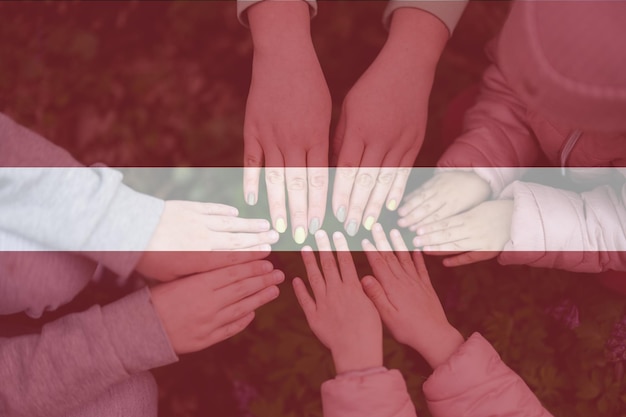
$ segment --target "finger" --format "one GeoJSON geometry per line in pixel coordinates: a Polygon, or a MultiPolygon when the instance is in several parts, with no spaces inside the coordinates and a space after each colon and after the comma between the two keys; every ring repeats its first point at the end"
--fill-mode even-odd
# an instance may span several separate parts
{"type": "Polygon", "coordinates": [[[392,278],[392,274],[385,260],[379,252],[377,251],[375,246],[368,240],[364,239],[362,242],[362,246],[367,258],[371,268],[375,276],[381,283],[384,286],[389,283],[390,278],[392,278]]]}
{"type": "Polygon", "coordinates": [[[404,198],[404,202],[398,210],[399,217],[404,217],[431,198],[436,194],[437,187],[436,189],[437,176],[427,181],[418,188],[410,193],[404,198]]]}
{"type": "Polygon", "coordinates": [[[292,233],[294,239],[297,244],[303,244],[306,238],[308,226],[307,197],[308,192],[307,179],[307,170],[304,166],[300,168],[290,167],[286,168],[286,172],[288,196],[292,233]]]}
{"type": "Polygon", "coordinates": [[[339,265],[339,268],[343,282],[355,284],[359,283],[358,275],[356,269],[348,244],[343,234],[339,232],[335,232],[333,235],[333,241],[337,252],[337,261],[339,265]]]}
{"type": "Polygon", "coordinates": [[[268,244],[239,251],[209,252],[161,252],[160,255],[165,263],[170,265],[181,264],[186,265],[186,270],[198,273],[203,273],[230,266],[243,265],[255,261],[264,259],[270,254],[271,248],[268,244]]]}
{"type": "Polygon", "coordinates": [[[260,232],[269,231],[270,227],[270,223],[264,219],[247,219],[238,217],[222,215],[211,215],[206,217],[205,223],[210,230],[224,232],[260,232]]]}
{"type": "Polygon", "coordinates": [[[279,239],[278,231],[272,230],[271,231],[258,233],[240,233],[218,232],[213,232],[214,236],[214,240],[216,243],[212,250],[232,250],[247,249],[268,244],[270,245],[277,242],[279,239]]]}
{"type": "Polygon", "coordinates": [[[380,169],[377,177],[376,182],[370,196],[365,209],[363,219],[363,225],[366,230],[370,231],[378,219],[396,174],[397,168],[384,167],[380,169]]]}
{"type": "Polygon", "coordinates": [[[261,168],[263,164],[263,151],[258,141],[254,139],[244,138],[244,162],[243,183],[244,199],[248,205],[254,205],[258,200],[258,195],[259,181],[261,172],[261,168]]]}
{"type": "Polygon", "coordinates": [[[407,227],[424,223],[424,219],[428,218],[431,221],[437,221],[444,218],[439,211],[444,207],[445,203],[437,194],[429,198],[406,215],[402,217],[398,220],[398,226],[403,227],[407,227]]]}
{"type": "Polygon", "coordinates": [[[194,276],[205,281],[209,286],[211,288],[216,290],[235,282],[251,277],[263,275],[272,271],[274,267],[270,261],[262,260],[252,262],[230,266],[194,276]]]}
{"type": "Polygon", "coordinates": [[[327,146],[319,146],[308,151],[307,158],[307,163],[308,185],[309,189],[308,198],[308,204],[309,232],[313,234],[322,227],[323,222],[325,215],[328,187],[328,154],[327,146]]]}
{"type": "Polygon", "coordinates": [[[187,209],[195,211],[200,214],[206,215],[225,216],[238,216],[238,209],[235,207],[223,204],[212,203],[208,203],[185,201],[178,201],[175,203],[183,205],[187,209]]]}
{"type": "Polygon", "coordinates": [[[329,286],[335,284],[341,283],[341,279],[332,250],[328,236],[325,231],[321,230],[315,233],[315,238],[319,253],[320,258],[320,262],[325,280],[328,287],[329,286]]]}
{"type": "Polygon", "coordinates": [[[266,163],[265,176],[269,205],[271,219],[275,229],[280,233],[284,233],[287,229],[287,222],[285,188],[285,182],[284,163],[282,153],[277,149],[275,149],[266,154],[266,163]]]}
{"type": "Polygon", "coordinates": [[[380,252],[392,252],[393,250],[391,246],[388,241],[384,231],[381,225],[378,223],[373,226],[372,232],[372,236],[377,249],[380,252]]]}
{"type": "Polygon", "coordinates": [[[379,281],[372,276],[365,276],[361,281],[362,286],[365,293],[374,304],[384,321],[395,308],[389,299],[383,287],[379,281]]]}
{"type": "Polygon", "coordinates": [[[280,292],[278,286],[271,286],[260,291],[252,295],[227,306],[221,310],[216,315],[216,321],[219,323],[229,323],[238,320],[278,297],[280,292]]]}
{"type": "Polygon", "coordinates": [[[410,273],[415,273],[415,269],[408,249],[400,233],[397,229],[393,229],[390,233],[390,238],[397,257],[399,261],[405,272],[410,273]]]}
{"type": "Polygon", "coordinates": [[[384,231],[381,225],[378,223],[373,226],[372,234],[376,244],[377,249],[386,263],[389,269],[394,276],[397,277],[401,276],[404,271],[393,251],[391,246],[388,241],[384,231]]]}
{"type": "Polygon", "coordinates": [[[304,313],[308,322],[316,310],[316,305],[315,301],[311,296],[306,288],[304,283],[301,278],[297,277],[292,281],[293,288],[296,298],[304,313]]]}
{"type": "Polygon", "coordinates": [[[429,223],[422,226],[416,227],[416,231],[418,236],[429,235],[438,232],[456,228],[463,226],[464,224],[463,218],[460,216],[453,216],[440,221],[429,223]]]}
{"type": "Polygon", "coordinates": [[[388,210],[393,211],[398,207],[398,205],[402,200],[411,171],[411,168],[414,164],[416,158],[412,155],[407,155],[401,160],[399,169],[398,167],[394,179],[387,197],[387,201],[386,206],[388,210]]]}
{"type": "Polygon", "coordinates": [[[465,265],[487,260],[494,258],[498,256],[499,252],[487,251],[474,251],[472,252],[468,252],[455,256],[444,259],[443,265],[447,267],[453,267],[465,265]]]}
{"type": "Polygon", "coordinates": [[[360,165],[363,148],[361,142],[350,141],[345,143],[340,152],[333,188],[332,205],[336,218],[343,223],[346,221],[350,199],[358,167],[360,165]]]}
{"type": "Polygon", "coordinates": [[[244,330],[254,319],[255,315],[254,310],[246,315],[230,323],[223,325],[210,333],[209,339],[207,343],[207,347],[218,343],[236,335],[244,330]]]}
{"type": "Polygon", "coordinates": [[[285,277],[283,272],[279,270],[275,270],[271,272],[263,275],[248,278],[228,284],[215,292],[223,301],[226,306],[234,303],[273,285],[277,285],[283,282],[285,277]]]}
{"type": "MultiPolygon", "coordinates": [[[[439,245],[450,244],[461,241],[467,240],[471,237],[465,227],[455,227],[438,231],[428,234],[417,236],[412,240],[415,247],[439,246],[439,245]]],[[[468,243],[470,242],[465,242],[464,245],[468,243]]]]}
{"type": "Polygon", "coordinates": [[[422,280],[426,280],[430,282],[429,276],[422,253],[416,250],[412,252],[412,258],[415,270],[416,270],[418,275],[422,280]]]}
{"type": "Polygon", "coordinates": [[[470,239],[465,239],[454,242],[441,244],[437,245],[432,245],[424,246],[423,249],[424,252],[429,254],[441,256],[446,256],[451,253],[467,252],[468,251],[478,250],[479,248],[474,247],[470,239]]]}
{"type": "Polygon", "coordinates": [[[323,276],[319,269],[316,258],[310,246],[304,246],[301,253],[307,274],[308,279],[316,301],[318,301],[325,296],[326,290],[326,284],[323,276]]]}
{"type": "Polygon", "coordinates": [[[354,182],[352,192],[351,192],[347,218],[345,227],[348,235],[355,236],[357,233],[362,220],[364,210],[370,198],[370,195],[374,187],[380,170],[381,158],[378,151],[370,149],[366,149],[361,162],[361,166],[358,171],[354,182]]]}

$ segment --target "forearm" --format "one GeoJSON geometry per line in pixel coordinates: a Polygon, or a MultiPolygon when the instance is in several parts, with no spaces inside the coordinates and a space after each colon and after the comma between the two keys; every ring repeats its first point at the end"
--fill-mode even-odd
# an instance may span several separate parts
{"type": "Polygon", "coordinates": [[[45,326],[40,334],[36,334],[0,340],[0,414],[4,416],[33,416],[62,415],[71,409],[91,400],[130,375],[173,362],[177,360],[151,304],[147,290],[142,290],[103,308],[96,306],[84,312],[66,316],[45,326]]]}
{"type": "Polygon", "coordinates": [[[399,8],[393,14],[389,34],[385,48],[388,54],[396,54],[411,68],[415,71],[426,72],[434,74],[439,59],[449,37],[448,31],[442,21],[426,11],[415,8],[399,8]]]}

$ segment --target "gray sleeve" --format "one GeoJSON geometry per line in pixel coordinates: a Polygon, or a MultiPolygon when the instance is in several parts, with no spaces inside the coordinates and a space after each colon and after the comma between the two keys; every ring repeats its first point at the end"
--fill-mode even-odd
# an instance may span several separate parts
{"type": "Polygon", "coordinates": [[[0,415],[8,417],[36,417],[63,415],[70,410],[93,400],[112,386],[135,374],[172,363],[179,360],[152,304],[149,290],[145,288],[104,307],[94,306],[83,312],[68,315],[45,325],[40,333],[0,339],[0,415]]]}
{"type": "Polygon", "coordinates": [[[88,168],[83,166],[64,150],[0,114],[0,228],[4,233],[0,235],[0,250],[24,250],[11,247],[11,240],[2,237],[8,235],[32,242],[48,250],[81,252],[123,276],[130,274],[156,228],[164,207],[164,201],[134,191],[122,183],[122,174],[110,168],[88,168]]]}
{"type": "Polygon", "coordinates": [[[391,21],[391,16],[396,9],[407,7],[420,9],[430,13],[441,20],[445,24],[451,36],[466,7],[468,0],[390,0],[385,10],[383,17],[383,23],[386,28],[389,28],[391,21]]]}
{"type": "MultiPolygon", "coordinates": [[[[248,20],[245,11],[250,7],[260,2],[266,0],[237,0],[237,16],[240,23],[246,27],[249,27],[248,20]]],[[[316,0],[302,0],[307,2],[310,7],[311,14],[311,18],[316,17],[318,8],[316,0]]]]}

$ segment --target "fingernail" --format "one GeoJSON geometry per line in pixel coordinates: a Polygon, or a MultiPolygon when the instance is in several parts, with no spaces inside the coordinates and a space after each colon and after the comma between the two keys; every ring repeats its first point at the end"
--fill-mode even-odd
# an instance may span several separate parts
{"type": "Polygon", "coordinates": [[[395,199],[391,199],[387,204],[387,209],[391,211],[397,210],[396,209],[397,207],[397,203],[395,199]]]}
{"type": "Polygon", "coordinates": [[[273,299],[274,298],[278,297],[279,293],[279,291],[278,287],[270,287],[270,295],[273,299]]]}
{"type": "Polygon", "coordinates": [[[383,231],[382,225],[379,223],[375,223],[377,224],[373,225],[373,229],[376,231],[383,231]]]}
{"type": "Polygon", "coordinates": [[[314,234],[318,230],[320,226],[320,221],[318,217],[314,218],[310,221],[309,229],[309,233],[314,234]]]}
{"type": "Polygon", "coordinates": [[[337,220],[343,223],[346,219],[346,210],[345,206],[340,206],[336,214],[337,220]]]}
{"type": "Polygon", "coordinates": [[[266,231],[270,229],[271,225],[270,224],[267,220],[260,220],[259,223],[259,229],[263,230],[261,231],[266,231]]]}
{"type": "Polygon", "coordinates": [[[347,234],[352,237],[356,235],[358,230],[358,225],[356,221],[352,220],[348,223],[346,230],[347,234]]]}
{"type": "Polygon", "coordinates": [[[364,287],[371,287],[374,283],[374,279],[371,277],[368,276],[363,278],[362,283],[364,287]]]}
{"type": "Polygon", "coordinates": [[[416,237],[416,238],[413,239],[413,242],[414,246],[419,247],[421,247],[423,244],[422,240],[416,237]]]}
{"type": "Polygon", "coordinates": [[[285,222],[283,218],[279,218],[276,222],[276,226],[275,227],[278,232],[282,234],[283,233],[286,231],[287,227],[285,222]]]}
{"type": "Polygon", "coordinates": [[[271,251],[271,245],[267,244],[265,244],[260,247],[260,251],[266,252],[267,251],[271,251]]]}
{"type": "Polygon", "coordinates": [[[248,193],[246,201],[248,205],[254,205],[255,203],[255,197],[254,193],[250,192],[251,193],[248,193]]]}
{"type": "Polygon", "coordinates": [[[373,216],[368,216],[365,221],[364,224],[365,229],[369,231],[370,229],[371,231],[373,224],[374,226],[375,219],[373,216]]]}
{"type": "Polygon", "coordinates": [[[297,244],[303,244],[306,238],[306,234],[305,229],[301,226],[296,228],[294,235],[294,239],[297,244]]]}
{"type": "Polygon", "coordinates": [[[269,236],[270,240],[274,241],[274,242],[278,241],[280,237],[277,231],[276,230],[272,230],[271,232],[270,230],[269,236]]]}

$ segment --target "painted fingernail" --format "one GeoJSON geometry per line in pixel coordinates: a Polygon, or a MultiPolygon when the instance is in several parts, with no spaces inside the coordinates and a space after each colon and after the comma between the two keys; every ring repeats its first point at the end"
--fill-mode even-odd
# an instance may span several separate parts
{"type": "Polygon", "coordinates": [[[294,239],[297,244],[303,244],[306,238],[306,234],[305,229],[301,226],[300,226],[296,228],[294,235],[294,239]]]}
{"type": "Polygon", "coordinates": [[[370,230],[371,230],[375,222],[375,218],[372,216],[368,216],[365,221],[364,224],[365,229],[369,231],[370,230]]]}
{"type": "Polygon", "coordinates": [[[354,236],[357,234],[358,229],[358,225],[356,221],[355,220],[351,220],[348,224],[346,228],[346,231],[348,235],[353,237],[354,236]]]}
{"type": "Polygon", "coordinates": [[[345,206],[340,206],[338,210],[337,211],[336,216],[338,220],[339,221],[343,223],[346,219],[346,210],[345,206]]]}
{"type": "Polygon", "coordinates": [[[283,218],[278,218],[280,219],[277,219],[275,228],[281,234],[285,232],[287,228],[286,224],[283,218]]]}
{"type": "Polygon", "coordinates": [[[309,229],[309,233],[314,234],[318,230],[320,226],[320,221],[318,217],[314,218],[310,221],[309,229]]]}
{"type": "Polygon", "coordinates": [[[251,193],[248,193],[246,201],[248,205],[253,205],[257,202],[256,201],[254,193],[250,192],[251,193]]]}
{"type": "Polygon", "coordinates": [[[387,204],[387,209],[391,211],[397,210],[396,209],[397,207],[397,203],[395,199],[391,199],[387,204]]]}

